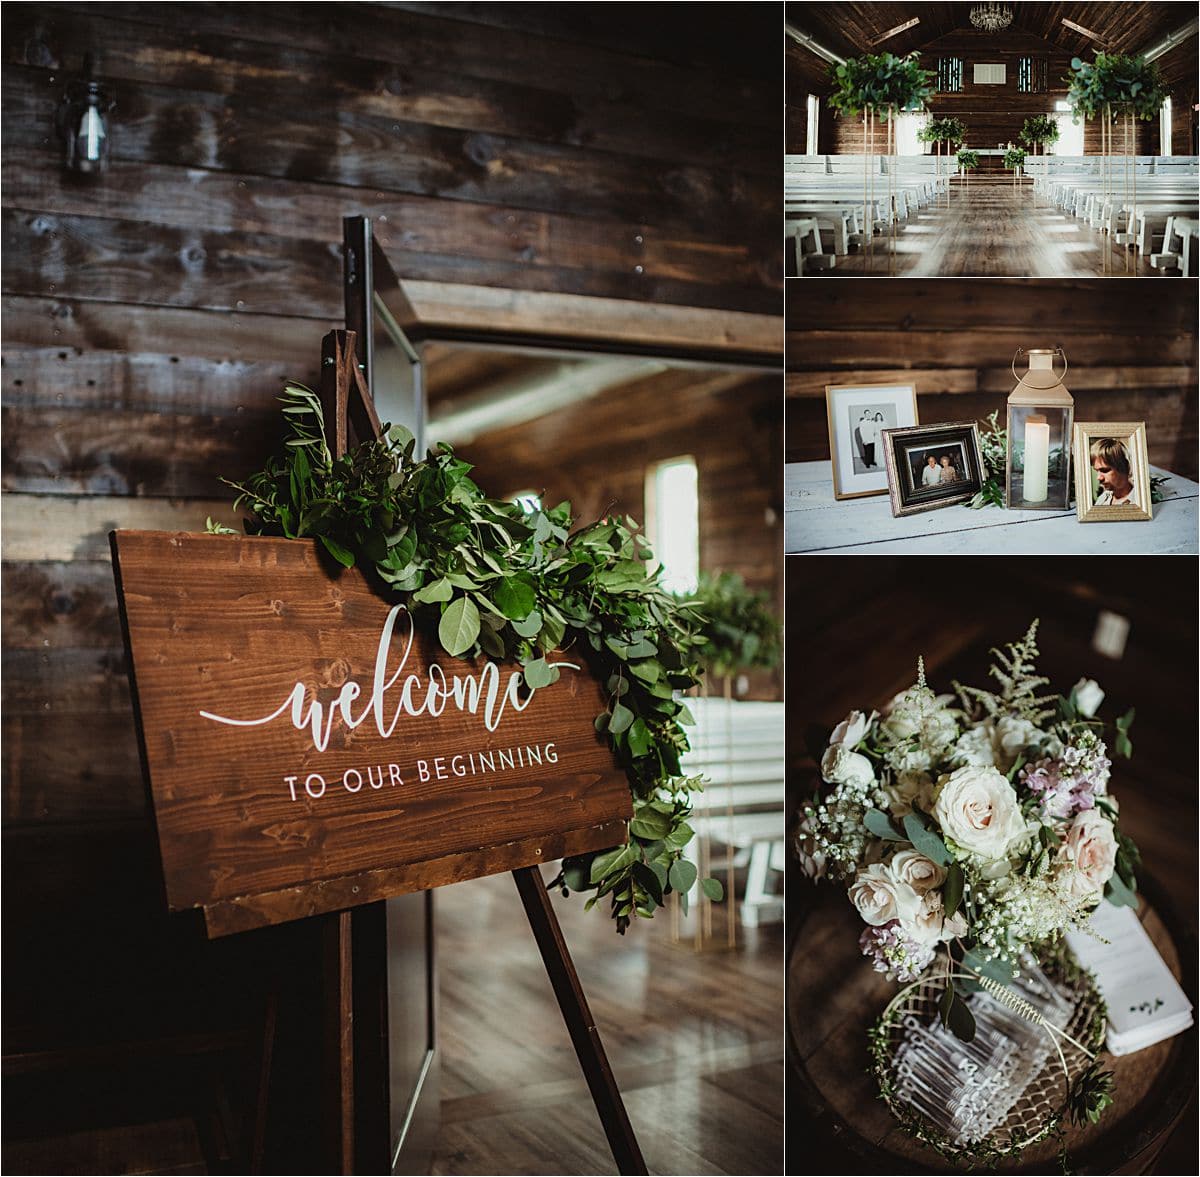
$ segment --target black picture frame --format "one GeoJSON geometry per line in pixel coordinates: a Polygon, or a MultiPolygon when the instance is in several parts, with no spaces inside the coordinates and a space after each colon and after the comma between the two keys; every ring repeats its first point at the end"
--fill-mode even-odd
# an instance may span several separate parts
{"type": "Polygon", "coordinates": [[[985,476],[977,423],[972,420],[884,430],[882,434],[889,494],[893,516],[902,517],[968,501],[982,489],[985,476]],[[924,470],[928,467],[938,472],[938,481],[925,481],[924,470]],[[954,479],[946,480],[946,469],[954,471],[954,479]]]}

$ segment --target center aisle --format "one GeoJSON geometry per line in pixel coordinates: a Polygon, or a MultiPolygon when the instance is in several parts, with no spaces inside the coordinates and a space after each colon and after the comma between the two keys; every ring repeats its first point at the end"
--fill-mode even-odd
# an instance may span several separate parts
{"type": "MultiPolygon", "coordinates": [[[[1107,245],[1107,237],[1080,220],[1042,203],[1035,207],[1031,186],[1015,188],[1009,176],[1000,177],[974,176],[962,187],[955,181],[946,204],[921,210],[921,214],[903,225],[897,235],[894,277],[1046,277],[1157,276],[1149,264],[1131,251],[1127,268],[1125,251],[1107,245]],[[1104,269],[1104,249],[1110,249],[1110,267],[1104,269]]],[[[873,258],[857,253],[838,258],[837,267],[822,273],[826,276],[890,275],[886,239],[875,237],[873,258]]]]}

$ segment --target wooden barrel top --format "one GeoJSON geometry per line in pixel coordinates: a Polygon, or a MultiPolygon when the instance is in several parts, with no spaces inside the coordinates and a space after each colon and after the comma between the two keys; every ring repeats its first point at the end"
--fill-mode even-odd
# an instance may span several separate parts
{"type": "MultiPolygon", "coordinates": [[[[806,1159],[815,1165],[822,1152],[828,1152],[830,1173],[942,1173],[959,1171],[933,1150],[904,1133],[879,1095],[867,1047],[867,1031],[900,987],[872,970],[857,945],[862,925],[841,887],[825,884],[801,889],[803,908],[793,922],[788,967],[789,1143],[798,1142],[806,1159]]],[[[1115,1100],[1097,1124],[1081,1129],[1068,1125],[1066,1137],[1074,1173],[1144,1173],[1180,1117],[1196,1084],[1196,1027],[1148,1049],[1117,1058],[1103,1054],[1104,1065],[1116,1076],[1115,1100]]],[[[1195,1003],[1195,948],[1191,936],[1177,925],[1164,898],[1145,884],[1139,917],[1170,968],[1195,1003]],[[1148,889],[1156,901],[1154,906],[1145,898],[1148,889]]],[[[1059,1142],[1052,1136],[998,1167],[1005,1172],[1043,1173],[1058,1171],[1059,1142]]]]}

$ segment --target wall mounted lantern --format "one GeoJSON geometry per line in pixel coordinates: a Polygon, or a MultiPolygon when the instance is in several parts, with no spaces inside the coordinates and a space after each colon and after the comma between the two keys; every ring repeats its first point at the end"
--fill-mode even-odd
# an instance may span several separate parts
{"type": "Polygon", "coordinates": [[[1060,346],[1052,349],[1017,349],[1012,362],[1012,370],[1017,383],[1007,401],[1006,507],[1020,509],[1044,509],[1065,510],[1069,507],[1070,481],[1070,454],[1074,401],[1063,383],[1068,363],[1060,346]],[[1028,369],[1019,376],[1016,370],[1017,358],[1023,354],[1028,357],[1028,369]],[[1061,357],[1064,369],[1059,374],[1054,368],[1055,355],[1061,357]]]}
{"type": "Polygon", "coordinates": [[[107,115],[114,108],[115,100],[108,91],[96,78],[95,59],[89,54],[84,60],[83,77],[69,82],[56,115],[57,130],[66,143],[66,165],[69,170],[83,174],[98,174],[107,167],[110,147],[109,129],[107,115]]]}

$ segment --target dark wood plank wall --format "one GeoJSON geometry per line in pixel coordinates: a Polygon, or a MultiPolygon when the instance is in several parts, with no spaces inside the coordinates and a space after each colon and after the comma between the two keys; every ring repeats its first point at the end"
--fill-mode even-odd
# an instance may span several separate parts
{"type": "MultiPolygon", "coordinates": [[[[571,408],[485,437],[468,452],[480,481],[504,494],[526,489],[542,490],[549,504],[569,499],[578,517],[587,521],[616,510],[645,520],[645,474],[652,464],[688,454],[696,460],[699,485],[701,568],[738,572],[752,589],[768,593],[782,617],[782,433],[779,427],[780,383],[777,376],[739,377],[728,372],[679,369],[653,376],[571,408]],[[606,437],[604,446],[594,444],[598,434],[606,437]]],[[[752,675],[747,697],[782,698],[782,672],[752,675]]]]}
{"type": "MultiPolygon", "coordinates": [[[[13,911],[31,903],[49,922],[94,919],[89,904],[50,884],[74,856],[133,861],[120,847],[148,831],[105,536],[110,527],[202,528],[206,514],[226,511],[232,494],[216,477],[254,469],[277,435],[276,397],[284,377],[315,381],[321,336],[341,320],[341,216],[370,214],[397,270],[407,278],[778,314],[781,267],[776,235],[780,80],[750,60],[749,46],[778,36],[771,12],[693,13],[681,38],[672,18],[647,12],[631,23],[626,6],[462,5],[73,3],[5,6],[3,97],[4,728],[3,803],[13,911]],[[87,52],[96,52],[115,96],[112,170],[91,184],[64,176],[53,127],[56,103],[87,52]],[[62,909],[44,910],[44,893],[62,900],[62,909]]],[[[29,921],[10,925],[11,984],[35,986],[64,969],[70,936],[48,938],[29,921]],[[41,937],[32,962],[24,936],[41,937]]],[[[779,543],[765,537],[759,560],[773,562],[779,543]]],[[[34,1000],[9,1006],[31,1016],[43,1006],[34,1000]]],[[[100,976],[113,966],[110,956],[89,965],[100,976]]]]}
{"type": "Polygon", "coordinates": [[[1192,479],[1197,479],[1197,297],[1195,284],[1155,283],[1141,287],[1135,299],[1122,282],[1109,280],[1011,279],[995,280],[943,279],[880,283],[870,278],[789,283],[787,315],[787,457],[792,461],[828,458],[825,385],[869,381],[917,383],[919,420],[924,424],[953,420],[984,420],[997,408],[1003,423],[1006,397],[1014,385],[1010,364],[1017,347],[1063,346],[1071,366],[1064,383],[1074,395],[1077,420],[1146,421],[1150,461],[1192,479]]]}

